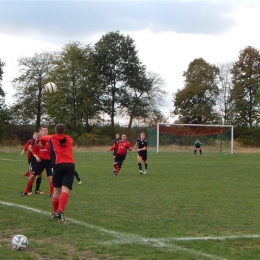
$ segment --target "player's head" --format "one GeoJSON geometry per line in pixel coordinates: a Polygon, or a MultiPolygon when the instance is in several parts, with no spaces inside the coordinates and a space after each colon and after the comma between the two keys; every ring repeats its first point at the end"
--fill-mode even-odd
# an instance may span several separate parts
{"type": "Polygon", "coordinates": [[[43,136],[49,135],[48,134],[48,128],[45,126],[43,126],[41,130],[42,137],[43,136]]]}
{"type": "Polygon", "coordinates": [[[142,132],[140,133],[140,137],[143,141],[144,140],[146,135],[144,134],[146,133],[142,132]]]}
{"type": "Polygon", "coordinates": [[[118,133],[117,132],[115,136],[117,140],[118,139],[120,138],[120,134],[118,133]]]}
{"type": "Polygon", "coordinates": [[[55,127],[55,133],[59,135],[66,133],[65,132],[65,125],[61,123],[58,123],[55,127]]]}
{"type": "Polygon", "coordinates": [[[42,135],[42,128],[41,126],[38,130],[38,137],[41,137],[42,135]]]}
{"type": "Polygon", "coordinates": [[[122,134],[121,138],[123,142],[127,140],[127,138],[126,134],[122,134]]]}
{"type": "Polygon", "coordinates": [[[35,139],[35,141],[38,137],[38,132],[34,132],[33,135],[33,139],[35,139]]]}

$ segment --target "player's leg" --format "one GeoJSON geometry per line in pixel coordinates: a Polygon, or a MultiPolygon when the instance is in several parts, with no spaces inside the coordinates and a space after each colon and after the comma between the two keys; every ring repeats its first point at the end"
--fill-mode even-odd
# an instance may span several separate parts
{"type": "Polygon", "coordinates": [[[61,192],[62,183],[62,179],[63,175],[60,169],[60,168],[55,166],[54,168],[53,175],[53,184],[54,188],[52,200],[52,219],[56,219],[56,218],[55,214],[58,209],[59,205],[59,199],[61,192]]]}
{"type": "Polygon", "coordinates": [[[78,184],[82,184],[82,182],[78,173],[77,172],[76,170],[74,174],[74,175],[78,182],[78,184]]]}
{"type": "Polygon", "coordinates": [[[137,162],[139,170],[139,173],[142,174],[143,174],[142,167],[142,158],[138,153],[137,158],[137,162]]]}
{"type": "Polygon", "coordinates": [[[118,172],[118,170],[119,166],[118,168],[119,159],[119,155],[116,154],[115,158],[114,159],[114,171],[113,171],[116,176],[118,172]]]}
{"type": "Polygon", "coordinates": [[[55,214],[58,209],[59,205],[59,199],[61,192],[61,187],[57,188],[54,187],[53,195],[52,200],[52,219],[56,219],[56,218],[55,214]]]}
{"type": "Polygon", "coordinates": [[[65,219],[64,216],[64,212],[66,208],[68,202],[69,196],[69,191],[72,190],[73,181],[74,179],[75,165],[73,164],[67,164],[65,165],[61,165],[62,170],[63,174],[62,181],[61,193],[59,197],[59,204],[58,209],[55,214],[55,215],[58,219],[60,223],[63,223],[65,219]]]}
{"type": "Polygon", "coordinates": [[[28,167],[27,172],[25,172],[21,175],[28,177],[29,177],[30,167],[31,167],[30,164],[30,159],[28,159],[28,167]]]}
{"type": "Polygon", "coordinates": [[[34,175],[32,175],[28,180],[25,188],[24,191],[19,194],[20,196],[31,195],[30,193],[29,195],[29,192],[32,186],[36,176],[34,175]]]}
{"type": "Polygon", "coordinates": [[[119,155],[116,156],[116,157],[118,161],[117,168],[116,169],[116,173],[115,174],[117,175],[121,169],[123,163],[125,159],[125,156],[119,155]]]}
{"type": "Polygon", "coordinates": [[[202,155],[202,149],[200,148],[199,147],[200,155],[202,155]]]}
{"type": "Polygon", "coordinates": [[[144,174],[146,174],[148,169],[147,156],[147,154],[146,154],[142,156],[142,159],[144,163],[145,171],[144,169],[144,174]]]}
{"type": "MultiPolygon", "coordinates": [[[[45,193],[41,191],[40,188],[41,183],[42,179],[42,174],[43,170],[39,175],[37,175],[36,181],[35,194],[43,194],[45,193]]],[[[44,170],[44,167],[43,168],[44,170]]]]}
{"type": "MultiPolygon", "coordinates": [[[[28,162],[29,161],[28,175],[28,179],[32,176],[33,172],[33,170],[35,163],[33,165],[33,160],[32,162],[29,158],[28,162]]],[[[28,193],[28,195],[32,195],[32,193],[33,185],[32,185],[29,190],[28,193]]]]}
{"type": "Polygon", "coordinates": [[[47,179],[49,180],[49,197],[52,197],[53,195],[53,172],[51,160],[46,160],[45,163],[45,167],[47,175],[47,179]]]}
{"type": "Polygon", "coordinates": [[[43,170],[44,169],[42,164],[39,162],[38,161],[35,165],[33,173],[28,180],[27,184],[23,192],[20,193],[21,196],[28,195],[28,193],[33,184],[35,179],[43,170]]]}

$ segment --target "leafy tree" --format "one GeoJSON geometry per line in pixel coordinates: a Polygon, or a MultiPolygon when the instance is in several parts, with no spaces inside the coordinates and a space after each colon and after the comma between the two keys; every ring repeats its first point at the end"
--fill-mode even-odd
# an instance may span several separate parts
{"type": "Polygon", "coordinates": [[[3,72],[4,74],[3,68],[5,64],[5,63],[1,61],[1,58],[0,61],[0,138],[4,136],[6,125],[8,125],[10,119],[9,110],[6,105],[5,102],[5,94],[2,88],[3,72]]]}
{"type": "Polygon", "coordinates": [[[51,72],[51,77],[58,86],[58,91],[53,94],[45,96],[45,100],[48,105],[48,113],[52,121],[56,123],[58,122],[62,122],[66,124],[68,129],[75,132],[79,132],[84,128],[88,126],[90,120],[96,117],[100,111],[99,98],[101,94],[101,90],[99,87],[99,81],[93,56],[92,48],[88,45],[83,45],[78,42],[71,42],[73,43],[66,44],[58,55],[55,61],[55,69],[51,72]]]}
{"type": "Polygon", "coordinates": [[[126,87],[121,90],[122,96],[121,105],[122,109],[121,113],[129,115],[129,119],[128,128],[132,128],[133,120],[135,119],[144,123],[147,122],[158,121],[163,120],[163,116],[160,109],[163,105],[165,98],[166,92],[162,88],[164,81],[155,73],[146,73],[143,65],[138,72],[132,77],[127,81],[126,87]]]}
{"type": "Polygon", "coordinates": [[[219,73],[219,69],[214,65],[208,64],[204,59],[200,58],[194,60],[190,63],[187,71],[183,75],[185,78],[185,86],[182,90],[178,90],[174,97],[174,104],[175,108],[173,114],[179,116],[179,122],[182,123],[205,124],[212,124],[220,122],[220,118],[219,114],[215,111],[216,99],[219,93],[219,90],[217,85],[217,81],[219,73]]]}
{"type": "Polygon", "coordinates": [[[231,62],[227,63],[223,63],[218,65],[219,71],[219,95],[217,99],[217,108],[218,106],[221,113],[222,120],[222,124],[228,124],[232,122],[232,103],[230,103],[231,92],[232,88],[232,77],[231,73],[232,63],[231,62]]]}
{"type": "Polygon", "coordinates": [[[4,74],[3,70],[3,66],[4,68],[5,63],[1,61],[1,58],[0,60],[0,96],[3,97],[5,96],[5,94],[2,88],[3,72],[4,74]]]}
{"type": "Polygon", "coordinates": [[[126,91],[126,87],[127,83],[131,77],[138,77],[139,75],[132,72],[139,72],[140,63],[137,55],[137,51],[135,47],[134,42],[129,36],[124,36],[117,31],[115,32],[110,32],[102,36],[102,38],[95,44],[94,48],[96,64],[97,64],[101,82],[101,89],[103,90],[103,94],[100,100],[101,104],[103,108],[103,112],[107,114],[110,118],[111,124],[112,129],[114,129],[114,120],[119,108],[122,102],[123,95],[126,91]]]}
{"type": "Polygon", "coordinates": [[[46,106],[43,101],[43,94],[44,86],[49,80],[49,75],[54,66],[53,62],[55,54],[50,52],[35,53],[32,57],[23,57],[18,60],[21,75],[13,80],[14,86],[17,91],[15,95],[16,101],[12,108],[14,119],[14,124],[35,124],[37,130],[41,124],[46,123],[46,118],[42,117],[45,115],[46,117],[46,106]]]}
{"type": "Polygon", "coordinates": [[[230,102],[232,103],[233,107],[233,115],[235,125],[247,126],[251,129],[253,125],[259,122],[259,103],[256,98],[258,89],[260,85],[260,54],[258,50],[250,46],[249,46],[242,50],[241,50],[237,61],[233,65],[231,72],[232,74],[232,78],[233,88],[231,92],[230,102]]]}

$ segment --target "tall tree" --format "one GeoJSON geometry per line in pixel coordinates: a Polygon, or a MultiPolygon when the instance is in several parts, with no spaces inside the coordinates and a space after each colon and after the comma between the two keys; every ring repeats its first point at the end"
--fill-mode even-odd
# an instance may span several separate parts
{"type": "MultiPolygon", "coordinates": [[[[129,77],[133,75],[133,71],[137,71],[140,64],[135,45],[133,39],[130,38],[130,36],[124,36],[117,31],[115,32],[110,32],[102,36],[102,38],[96,43],[94,47],[95,53],[95,59],[99,70],[100,78],[102,82],[101,87],[103,90],[103,94],[101,100],[101,105],[103,106],[103,110],[110,118],[111,123],[111,127],[114,128],[114,120],[119,107],[122,100],[122,93],[125,91],[122,91],[126,86],[129,77]]],[[[139,75],[134,75],[135,78],[139,75]]]]}
{"type": "Polygon", "coordinates": [[[2,88],[3,72],[4,74],[3,68],[5,64],[3,61],[2,62],[0,58],[0,96],[3,97],[5,96],[5,94],[2,88]]]}
{"type": "Polygon", "coordinates": [[[6,125],[8,125],[10,119],[9,110],[6,105],[5,102],[5,94],[2,88],[2,83],[4,70],[3,69],[5,64],[0,58],[0,138],[2,138],[5,132],[6,125]]]}
{"type": "Polygon", "coordinates": [[[45,123],[43,116],[46,112],[46,107],[42,100],[43,96],[44,84],[48,83],[50,71],[53,70],[54,64],[54,53],[48,52],[42,52],[40,53],[36,53],[31,57],[23,57],[18,60],[18,64],[20,68],[21,75],[13,80],[14,87],[17,91],[15,95],[16,101],[13,107],[15,123],[26,124],[35,124],[37,130],[43,122],[45,123]]]}
{"type": "Polygon", "coordinates": [[[219,95],[217,101],[217,108],[218,106],[221,113],[222,120],[222,124],[228,124],[232,122],[232,104],[230,101],[232,86],[232,77],[231,73],[232,63],[230,62],[228,63],[223,63],[218,65],[219,71],[219,95]]]}
{"type": "Polygon", "coordinates": [[[233,65],[233,67],[231,71],[232,75],[232,79],[233,87],[231,94],[230,102],[232,102],[234,111],[233,115],[234,119],[234,123],[238,125],[249,126],[250,129],[255,124],[259,122],[259,103],[256,99],[258,89],[260,85],[260,55],[259,50],[249,46],[241,50],[237,61],[233,65]]]}
{"type": "Polygon", "coordinates": [[[100,110],[99,99],[102,90],[99,87],[99,81],[93,56],[93,49],[88,45],[83,45],[78,42],[72,42],[65,45],[57,56],[55,63],[56,66],[51,75],[54,81],[58,86],[58,91],[52,95],[45,96],[48,107],[48,112],[53,122],[57,122],[61,121],[65,123],[68,129],[75,132],[79,132],[88,125],[90,120],[96,117],[100,110]]]}
{"type": "Polygon", "coordinates": [[[220,123],[220,118],[219,114],[215,111],[216,99],[219,93],[217,82],[219,73],[219,69],[214,65],[207,63],[204,59],[200,58],[194,60],[190,63],[187,71],[183,75],[185,78],[185,86],[182,90],[178,90],[174,97],[174,109],[173,114],[179,116],[179,123],[206,124],[220,123]]]}
{"type": "Polygon", "coordinates": [[[132,128],[133,120],[136,119],[140,122],[141,119],[144,123],[148,121],[150,122],[155,121],[159,118],[163,118],[161,111],[161,109],[165,100],[166,92],[161,88],[164,86],[164,82],[158,74],[154,73],[146,73],[145,69],[142,65],[139,71],[132,77],[130,77],[125,88],[122,89],[122,93],[121,108],[122,109],[121,113],[123,112],[129,116],[128,128],[132,128]]]}

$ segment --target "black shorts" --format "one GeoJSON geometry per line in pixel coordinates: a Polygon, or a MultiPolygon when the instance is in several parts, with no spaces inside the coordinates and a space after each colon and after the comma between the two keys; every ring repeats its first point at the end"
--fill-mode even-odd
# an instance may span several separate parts
{"type": "Polygon", "coordinates": [[[146,152],[139,151],[138,154],[138,156],[142,158],[143,161],[146,161],[147,159],[147,152],[145,151],[146,152]]]}
{"type": "Polygon", "coordinates": [[[45,168],[47,175],[47,176],[51,176],[53,175],[52,170],[52,161],[50,160],[41,160],[41,162],[36,161],[36,162],[33,175],[37,175],[41,174],[44,170],[45,168]]]}
{"type": "Polygon", "coordinates": [[[35,170],[36,161],[35,157],[32,157],[28,159],[29,167],[30,170],[33,171],[35,170]]]}
{"type": "Polygon", "coordinates": [[[53,177],[53,185],[55,188],[59,188],[63,186],[65,186],[71,190],[72,190],[72,187],[74,178],[75,168],[75,164],[73,163],[59,163],[61,164],[57,164],[54,166],[53,177]]]}
{"type": "Polygon", "coordinates": [[[114,161],[115,162],[119,162],[123,163],[126,157],[126,155],[122,155],[116,154],[114,161]]]}

